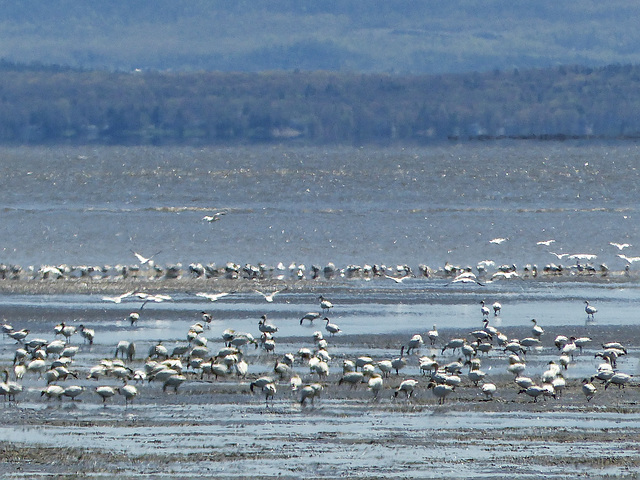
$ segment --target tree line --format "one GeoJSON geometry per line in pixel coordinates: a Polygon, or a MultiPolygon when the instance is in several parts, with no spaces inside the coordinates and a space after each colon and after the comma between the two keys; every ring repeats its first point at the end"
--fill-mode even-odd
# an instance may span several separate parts
{"type": "Polygon", "coordinates": [[[544,69],[480,72],[442,75],[407,75],[306,72],[225,73],[217,72],[121,72],[73,69],[59,66],[20,65],[0,61],[0,142],[7,144],[222,144],[284,142],[314,145],[412,142],[423,143],[449,139],[598,137],[603,138],[636,137],[640,132],[640,65],[614,65],[598,68],[567,66],[544,69]]]}

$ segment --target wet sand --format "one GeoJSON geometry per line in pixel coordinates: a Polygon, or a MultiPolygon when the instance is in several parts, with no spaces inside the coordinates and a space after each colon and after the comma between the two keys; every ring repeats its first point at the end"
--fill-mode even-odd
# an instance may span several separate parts
{"type": "MultiPolygon", "coordinates": [[[[46,382],[31,372],[23,378],[24,392],[13,402],[3,402],[0,442],[3,460],[0,471],[2,478],[252,478],[345,478],[563,478],[581,476],[592,478],[636,478],[640,459],[640,391],[636,377],[623,389],[598,383],[596,396],[588,403],[580,389],[582,378],[593,375],[600,360],[593,357],[604,341],[622,341],[629,353],[618,360],[618,371],[637,374],[640,345],[640,327],[633,325],[548,326],[540,348],[526,355],[528,376],[538,379],[548,363],[559,356],[553,340],[557,334],[590,335],[593,340],[564,372],[567,384],[561,396],[533,402],[513,382],[514,376],[506,372],[507,354],[496,347],[482,359],[482,369],[498,388],[494,398],[487,401],[463,368],[462,382],[441,406],[418,367],[419,356],[436,354],[441,364],[456,360],[461,354],[440,351],[448,338],[469,337],[470,329],[441,328],[437,346],[422,345],[418,354],[408,354],[406,367],[384,379],[384,388],[376,400],[364,384],[353,388],[339,384],[343,361],[367,354],[375,361],[394,358],[410,337],[403,333],[327,334],[330,373],[325,379],[310,373],[308,365],[297,356],[294,370],[305,383],[322,383],[323,392],[310,404],[300,405],[300,392],[292,392],[287,376],[279,380],[272,370],[276,359],[305,347],[316,348],[310,334],[324,326],[320,323],[299,329],[299,334],[278,336],[275,354],[251,347],[244,354],[250,370],[245,379],[230,375],[216,379],[185,368],[186,380],[177,391],[163,391],[161,382],[134,382],[140,393],[128,407],[120,394],[103,402],[94,390],[97,385],[121,386],[123,382],[115,378],[86,379],[90,368],[103,359],[113,359],[115,337],[129,335],[136,337],[137,355],[127,366],[134,370],[143,368],[147,351],[158,339],[144,337],[150,326],[141,321],[136,327],[112,326],[102,310],[83,311],[83,321],[98,327],[95,345],[84,344],[78,334],[71,338],[72,345],[81,346],[71,367],[79,376],[58,383],[63,386],[80,385],[86,389],[78,401],[47,399],[40,394],[46,382]],[[250,392],[249,383],[264,374],[276,377],[277,394],[267,401],[262,391],[250,392]],[[407,377],[419,380],[413,398],[394,397],[395,388],[407,377]]],[[[15,326],[26,323],[34,330],[29,336],[53,340],[52,327],[70,312],[59,312],[38,304],[38,318],[31,307],[7,307],[3,316],[15,326]]],[[[231,318],[214,322],[205,332],[212,355],[223,347],[220,331],[235,324],[231,318]]],[[[169,347],[185,342],[186,325],[196,322],[190,312],[176,321],[171,334],[162,341],[169,347]]],[[[0,342],[0,365],[10,370],[17,343],[5,337],[0,342]]],[[[512,339],[530,336],[530,324],[500,329],[512,339]]],[[[327,285],[291,286],[290,296],[311,292],[327,285]]],[[[69,291],[50,290],[46,293],[64,297],[69,291]]],[[[376,303],[375,288],[368,287],[372,302],[376,303]]],[[[215,289],[226,290],[228,284],[215,283],[215,289]]],[[[333,285],[334,289],[349,289],[349,284],[333,285]]],[[[248,291],[256,284],[235,285],[248,291]]],[[[204,289],[202,282],[187,289],[204,289]]],[[[43,291],[52,284],[40,284],[43,291]]],[[[113,291],[126,290],[120,284],[113,291]]]]}

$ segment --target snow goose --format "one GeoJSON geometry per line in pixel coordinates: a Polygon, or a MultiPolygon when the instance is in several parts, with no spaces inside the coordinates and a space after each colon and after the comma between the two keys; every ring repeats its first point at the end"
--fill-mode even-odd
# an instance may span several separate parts
{"type": "MultiPolygon", "coordinates": [[[[389,377],[391,372],[394,368],[393,366],[393,362],[390,360],[382,360],[377,362],[376,363],[377,368],[378,367],[382,374],[383,378],[387,378],[389,377]]],[[[364,372],[364,367],[363,370],[364,372]]]]}
{"type": "Polygon", "coordinates": [[[378,374],[373,374],[368,381],[368,388],[372,391],[374,396],[373,399],[377,399],[379,393],[383,388],[383,378],[378,374]]]}
{"type": "Polygon", "coordinates": [[[175,374],[170,376],[164,381],[162,389],[164,393],[169,388],[173,388],[175,393],[178,394],[178,389],[182,383],[186,381],[186,377],[181,374],[175,374]]]}
{"type": "Polygon", "coordinates": [[[589,337],[579,337],[574,340],[575,345],[579,348],[580,352],[581,354],[582,352],[584,347],[592,341],[593,340],[589,337]]]}
{"type": "Polygon", "coordinates": [[[304,387],[300,390],[300,403],[303,407],[308,398],[313,406],[315,398],[319,395],[323,389],[322,385],[317,383],[313,383],[315,384],[308,385],[304,387]]]}
{"type": "Polygon", "coordinates": [[[25,338],[29,335],[30,331],[29,329],[23,329],[16,331],[8,332],[7,335],[18,342],[18,343],[22,343],[25,338]]]}
{"type": "Polygon", "coordinates": [[[617,372],[608,380],[605,383],[605,391],[611,384],[616,385],[620,388],[624,388],[627,383],[629,383],[632,377],[631,375],[619,372],[617,372]]]}
{"type": "Polygon", "coordinates": [[[126,384],[125,385],[117,389],[118,393],[125,397],[125,406],[127,407],[129,403],[131,403],[136,396],[138,395],[138,391],[136,387],[132,385],[126,384]]]}
{"type": "Polygon", "coordinates": [[[115,351],[114,358],[117,358],[119,354],[121,358],[125,358],[130,361],[132,361],[135,355],[135,343],[124,340],[120,340],[117,345],[115,351]]]}
{"type": "Polygon", "coordinates": [[[430,357],[421,357],[419,361],[419,368],[424,376],[427,372],[432,372],[438,369],[438,364],[436,360],[435,361],[436,356],[435,354],[430,357]]]}
{"type": "Polygon", "coordinates": [[[354,361],[348,359],[344,359],[343,362],[343,374],[356,371],[356,365],[354,361]]]}
{"type": "Polygon", "coordinates": [[[481,306],[481,312],[483,316],[484,317],[490,316],[489,315],[490,313],[490,309],[485,305],[485,301],[483,300],[480,302],[481,306]]]}
{"type": "Polygon", "coordinates": [[[483,318],[483,330],[489,334],[493,337],[499,334],[499,331],[494,327],[490,325],[489,324],[489,319],[485,318],[484,320],[483,318]]]}
{"type": "Polygon", "coordinates": [[[352,388],[356,388],[358,384],[363,383],[364,379],[364,374],[361,372],[351,371],[353,372],[348,372],[343,375],[339,380],[338,385],[342,385],[343,383],[347,383],[352,388]]]}
{"type": "Polygon", "coordinates": [[[537,320],[535,319],[530,320],[533,324],[532,331],[532,335],[533,333],[534,337],[539,339],[544,333],[544,329],[537,324],[537,320]]]}
{"type": "Polygon", "coordinates": [[[522,389],[526,389],[534,385],[534,381],[531,378],[523,376],[519,376],[515,378],[515,383],[522,389]]]}
{"type": "Polygon", "coordinates": [[[109,386],[100,386],[95,388],[95,390],[97,394],[101,397],[104,405],[106,405],[106,400],[111,397],[114,396],[117,392],[115,387],[109,386]]]}
{"type": "Polygon", "coordinates": [[[54,398],[61,400],[61,397],[64,393],[64,388],[58,385],[53,384],[46,387],[41,391],[41,396],[45,396],[49,399],[54,398]]]}
{"type": "Polygon", "coordinates": [[[559,335],[554,339],[554,343],[556,347],[560,350],[569,342],[569,338],[567,336],[563,335],[559,335]]]}
{"type": "Polygon", "coordinates": [[[305,320],[307,320],[312,324],[314,320],[318,319],[321,315],[317,312],[307,312],[300,320],[300,325],[302,325],[305,320]]]}
{"type": "Polygon", "coordinates": [[[566,381],[560,372],[551,382],[551,384],[555,393],[556,393],[558,397],[561,397],[564,389],[566,386],[566,381]]]}
{"type": "Polygon", "coordinates": [[[63,395],[70,398],[72,402],[73,401],[85,391],[85,388],[81,386],[77,385],[71,385],[64,388],[64,390],[63,395]]]}
{"type": "Polygon", "coordinates": [[[439,335],[435,324],[434,323],[432,330],[431,330],[427,332],[427,336],[429,339],[432,346],[437,342],[439,335]]]}
{"type": "Polygon", "coordinates": [[[8,334],[13,332],[14,330],[14,328],[9,324],[5,323],[1,325],[0,326],[0,332],[1,330],[4,336],[5,336],[8,334]]]}
{"type": "Polygon", "coordinates": [[[272,377],[268,376],[263,376],[250,383],[249,387],[252,394],[255,388],[259,388],[261,389],[266,385],[270,383],[274,383],[274,379],[272,377]]]}
{"type": "Polygon", "coordinates": [[[448,396],[454,391],[454,387],[444,384],[438,384],[434,382],[430,382],[427,388],[432,390],[433,394],[438,398],[438,404],[442,405],[445,401],[447,396],[448,396]]]}
{"type": "Polygon", "coordinates": [[[318,298],[320,302],[320,306],[324,314],[326,315],[331,308],[333,308],[333,304],[328,300],[321,295],[318,298]]]}
{"type": "Polygon", "coordinates": [[[83,337],[84,341],[89,343],[89,345],[93,345],[94,340],[95,336],[95,331],[92,329],[86,327],[82,324],[78,326],[78,330],[81,336],[83,337]]]}
{"type": "Polygon", "coordinates": [[[492,383],[484,383],[481,388],[481,391],[484,395],[486,400],[492,400],[495,393],[497,389],[496,385],[492,383]]]}
{"type": "Polygon", "coordinates": [[[493,303],[492,307],[494,312],[494,316],[496,316],[500,315],[502,307],[502,305],[497,301],[493,303]]]}
{"type": "Polygon", "coordinates": [[[510,355],[509,360],[509,364],[507,368],[508,372],[513,374],[517,377],[520,376],[525,369],[527,365],[516,355],[510,355]]]}
{"type": "Polygon", "coordinates": [[[324,321],[326,321],[325,329],[332,335],[332,336],[341,331],[341,329],[335,324],[330,322],[329,318],[324,317],[324,321]]]}
{"type": "Polygon", "coordinates": [[[279,328],[272,324],[267,322],[267,318],[266,314],[262,315],[258,324],[259,332],[272,334],[277,332],[279,328]]]}
{"type": "Polygon", "coordinates": [[[403,345],[400,352],[400,356],[396,358],[391,361],[392,367],[396,372],[397,375],[399,375],[399,370],[403,369],[406,365],[406,360],[404,357],[404,352],[405,348],[403,345]]]}
{"type": "Polygon", "coordinates": [[[363,355],[357,358],[356,357],[355,366],[357,371],[359,367],[362,371],[362,367],[370,363],[373,363],[373,359],[369,356],[367,355],[363,355]]]}
{"type": "Polygon", "coordinates": [[[597,391],[596,387],[587,379],[583,379],[582,382],[583,384],[581,388],[582,392],[585,396],[587,401],[589,402],[594,396],[597,391]]]}
{"type": "Polygon", "coordinates": [[[402,392],[406,394],[406,398],[408,399],[413,395],[414,390],[418,383],[418,381],[413,379],[407,379],[402,382],[397,388],[394,393],[394,397],[398,397],[398,394],[402,392]]]}
{"type": "Polygon", "coordinates": [[[454,353],[456,349],[460,349],[466,342],[466,340],[461,338],[455,338],[453,339],[452,339],[443,346],[441,353],[444,354],[447,349],[451,349],[454,353]]]}
{"type": "Polygon", "coordinates": [[[546,390],[542,387],[537,385],[533,385],[529,387],[521,390],[517,393],[521,394],[523,393],[533,398],[533,403],[536,403],[539,396],[544,395],[544,394],[546,390]]]}
{"type": "Polygon", "coordinates": [[[271,397],[272,403],[277,392],[277,389],[275,384],[273,383],[269,383],[262,387],[262,391],[265,395],[265,402],[268,406],[268,402],[271,397]]]}
{"type": "Polygon", "coordinates": [[[424,342],[422,336],[418,334],[416,334],[412,336],[408,343],[407,354],[408,355],[410,355],[411,351],[414,350],[418,349],[422,346],[424,342]]]}
{"type": "Polygon", "coordinates": [[[478,386],[479,382],[483,381],[485,376],[486,376],[486,373],[478,369],[472,369],[468,374],[468,376],[469,380],[473,382],[475,386],[478,386]]]}
{"type": "Polygon", "coordinates": [[[589,301],[584,300],[586,301],[584,303],[586,304],[585,309],[586,314],[587,312],[587,318],[593,320],[594,320],[594,316],[596,312],[597,314],[597,309],[589,304],[589,301]]]}

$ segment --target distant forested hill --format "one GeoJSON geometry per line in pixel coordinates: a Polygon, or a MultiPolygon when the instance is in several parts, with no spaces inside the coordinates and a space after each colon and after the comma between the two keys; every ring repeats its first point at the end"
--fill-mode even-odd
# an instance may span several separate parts
{"type": "Polygon", "coordinates": [[[105,1],[43,0],[18,1],[0,0],[0,57],[12,62],[54,64],[90,69],[133,70],[213,71],[324,70],[351,72],[418,74],[524,69],[573,64],[595,67],[610,64],[640,64],[640,3],[626,0],[538,1],[504,0],[459,0],[437,1],[394,0],[382,1],[340,0],[113,0],[105,1]]]}
{"type": "Polygon", "coordinates": [[[349,144],[409,142],[429,142],[452,138],[493,138],[638,137],[640,132],[640,66],[614,65],[599,68],[573,67],[439,75],[406,75],[298,72],[235,73],[203,72],[183,73],[87,71],[60,67],[22,65],[0,62],[0,142],[6,144],[41,143],[164,144],[223,144],[269,142],[294,142],[298,144],[349,144]]]}

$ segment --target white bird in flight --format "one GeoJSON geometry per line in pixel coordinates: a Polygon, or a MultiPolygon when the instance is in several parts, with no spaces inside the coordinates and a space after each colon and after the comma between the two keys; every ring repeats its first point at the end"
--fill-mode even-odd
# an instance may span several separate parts
{"type": "Polygon", "coordinates": [[[551,239],[543,241],[539,241],[535,244],[539,245],[548,246],[555,242],[555,240],[551,239]]]}
{"type": "Polygon", "coordinates": [[[134,293],[134,291],[130,291],[125,293],[118,296],[104,296],[103,295],[102,300],[106,301],[110,301],[117,304],[121,303],[123,299],[132,296],[134,293]]]}
{"type": "Polygon", "coordinates": [[[131,251],[141,264],[144,265],[150,262],[154,257],[160,253],[162,252],[160,251],[159,251],[149,257],[145,257],[142,255],[132,250],[131,251]]]}
{"type": "Polygon", "coordinates": [[[549,253],[555,256],[558,260],[562,260],[563,258],[568,256],[568,254],[566,253],[559,254],[559,253],[552,252],[550,251],[549,253]]]}
{"type": "Polygon", "coordinates": [[[197,296],[202,297],[214,302],[224,297],[229,295],[234,292],[223,292],[215,294],[208,293],[204,292],[199,292],[194,294],[197,296]]]}
{"type": "Polygon", "coordinates": [[[598,256],[594,254],[573,254],[568,257],[569,259],[584,260],[594,260],[598,256]]]}
{"type": "Polygon", "coordinates": [[[211,215],[206,215],[201,219],[204,221],[208,221],[206,222],[212,223],[221,219],[222,216],[226,214],[226,212],[222,211],[218,212],[216,212],[211,215]]]}
{"type": "Polygon", "coordinates": [[[620,251],[624,249],[625,248],[631,247],[633,245],[626,243],[622,243],[624,244],[613,242],[609,242],[609,244],[619,249],[620,251]]]}
{"type": "Polygon", "coordinates": [[[255,292],[263,296],[267,302],[272,303],[274,300],[275,295],[285,290],[287,290],[287,287],[284,288],[273,292],[269,294],[264,293],[256,289],[254,289],[255,292]]]}
{"type": "Polygon", "coordinates": [[[490,239],[490,243],[494,244],[498,244],[498,245],[508,240],[507,238],[495,238],[491,240],[490,239]]]}
{"type": "Polygon", "coordinates": [[[396,283],[400,284],[401,283],[406,279],[409,278],[411,278],[411,275],[407,275],[400,277],[396,277],[388,275],[384,275],[384,277],[392,280],[396,283]]]}
{"type": "Polygon", "coordinates": [[[634,263],[635,262],[640,261],[640,257],[629,257],[623,254],[617,254],[618,257],[624,260],[630,264],[634,263]]]}

